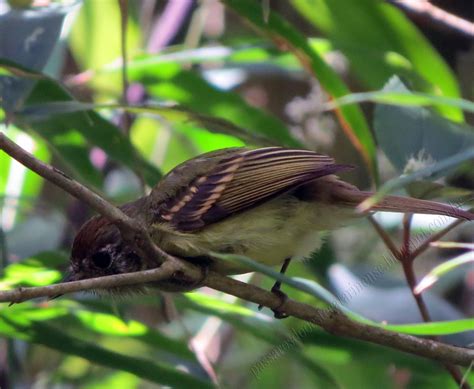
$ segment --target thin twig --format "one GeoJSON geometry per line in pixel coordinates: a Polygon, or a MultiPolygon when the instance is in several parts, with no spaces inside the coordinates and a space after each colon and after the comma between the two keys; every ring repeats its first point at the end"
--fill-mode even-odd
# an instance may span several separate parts
{"type": "Polygon", "coordinates": [[[411,253],[411,257],[414,258],[418,257],[420,255],[429,248],[430,248],[431,243],[440,239],[453,229],[459,225],[465,222],[465,220],[461,219],[459,219],[453,222],[442,230],[434,234],[429,237],[422,243],[411,253]]]}
{"type": "Polygon", "coordinates": [[[469,38],[474,38],[474,23],[471,22],[448,12],[432,4],[426,0],[388,0],[388,1],[411,14],[422,16],[442,26],[446,27],[463,35],[469,38]]]}
{"type": "MultiPolygon", "coordinates": [[[[70,178],[60,171],[40,161],[8,139],[3,132],[0,132],[0,148],[12,157],[30,169],[86,203],[121,227],[121,232],[132,233],[137,244],[149,243],[151,250],[145,250],[144,254],[157,262],[164,262],[159,268],[142,272],[116,275],[80,281],[83,284],[69,283],[37,288],[23,288],[12,291],[0,291],[0,301],[16,302],[35,297],[50,296],[83,289],[84,284],[95,289],[110,288],[120,285],[142,283],[165,278],[178,272],[187,279],[197,281],[201,276],[200,268],[165,253],[151,241],[146,230],[118,209],[85,187],[70,178]]],[[[457,364],[468,367],[474,358],[474,350],[460,348],[430,340],[389,331],[384,329],[353,321],[336,309],[323,310],[290,299],[285,302],[283,309],[287,314],[315,324],[334,334],[358,339],[393,348],[444,363],[457,364]]],[[[203,283],[209,287],[254,303],[263,305],[273,309],[281,308],[281,298],[272,293],[257,287],[215,273],[210,271],[203,283]]]]}
{"type": "Polygon", "coordinates": [[[368,218],[369,222],[370,222],[385,244],[392,254],[396,259],[400,260],[401,254],[399,250],[394,243],[390,237],[386,232],[375,219],[372,215],[369,215],[368,218]]]}
{"type": "Polygon", "coordinates": [[[403,219],[403,245],[401,251],[402,255],[409,256],[410,256],[411,250],[411,225],[413,218],[413,214],[409,213],[411,214],[404,214],[403,219]]]}
{"type": "MultiPolygon", "coordinates": [[[[417,283],[416,276],[414,270],[414,261],[417,255],[412,254],[410,244],[411,230],[412,214],[405,214],[403,220],[403,244],[401,250],[398,250],[393,242],[384,229],[370,215],[369,218],[377,232],[395,257],[401,262],[405,277],[410,290],[419,310],[424,322],[431,322],[432,320],[422,294],[416,294],[415,290],[417,283]]],[[[452,377],[461,389],[470,389],[470,385],[463,381],[463,377],[462,373],[458,367],[452,364],[443,362],[442,365],[452,377]]],[[[438,337],[432,337],[430,338],[437,341],[438,337]]],[[[432,242],[431,237],[426,240],[432,242]]],[[[421,253],[423,250],[417,252],[421,253]]]]}

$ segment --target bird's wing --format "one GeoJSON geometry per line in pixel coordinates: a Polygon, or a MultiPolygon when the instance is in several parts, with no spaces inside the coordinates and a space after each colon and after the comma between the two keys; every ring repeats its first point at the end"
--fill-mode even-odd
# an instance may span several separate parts
{"type": "Polygon", "coordinates": [[[249,208],[320,177],[353,168],[352,166],[335,164],[332,158],[311,151],[273,147],[252,150],[242,149],[224,158],[212,169],[206,174],[198,177],[192,181],[188,188],[170,201],[162,205],[159,214],[162,220],[168,222],[178,230],[185,232],[199,229],[226,217],[249,208]]]}

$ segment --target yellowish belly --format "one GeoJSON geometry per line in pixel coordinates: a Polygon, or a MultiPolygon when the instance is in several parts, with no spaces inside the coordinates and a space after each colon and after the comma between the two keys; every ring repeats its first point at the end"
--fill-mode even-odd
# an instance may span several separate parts
{"type": "MultiPolygon", "coordinates": [[[[177,256],[190,257],[206,256],[211,252],[231,253],[246,256],[258,262],[271,266],[279,265],[287,258],[304,258],[320,247],[321,241],[319,234],[322,231],[336,228],[355,215],[351,209],[336,207],[322,203],[302,202],[288,195],[279,197],[252,209],[233,216],[193,233],[179,233],[164,225],[158,225],[153,236],[155,241],[166,251],[177,256]]],[[[248,272],[247,268],[222,260],[216,260],[211,265],[211,269],[223,274],[236,274],[248,272]]]]}

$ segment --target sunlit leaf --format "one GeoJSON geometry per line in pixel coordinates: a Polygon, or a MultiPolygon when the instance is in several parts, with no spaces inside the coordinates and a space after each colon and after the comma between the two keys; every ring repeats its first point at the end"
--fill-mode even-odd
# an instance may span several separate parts
{"type": "Polygon", "coordinates": [[[411,92],[401,92],[386,90],[381,90],[379,91],[356,93],[341,97],[328,104],[327,108],[330,109],[333,107],[349,104],[355,104],[367,102],[400,106],[442,106],[444,105],[458,108],[465,111],[474,113],[474,102],[459,98],[454,98],[423,93],[411,92]]]}
{"type": "Polygon", "coordinates": [[[466,331],[474,331],[474,321],[471,319],[462,319],[458,320],[439,322],[409,324],[389,325],[381,325],[383,328],[398,332],[416,335],[445,335],[454,334],[466,331]]]}
{"type": "Polygon", "coordinates": [[[205,119],[212,116],[212,121],[206,120],[204,124],[212,122],[212,126],[221,123],[224,127],[217,126],[224,130],[231,123],[234,128],[245,128],[252,136],[270,139],[275,144],[280,144],[290,146],[298,146],[299,144],[290,134],[287,128],[280,120],[273,116],[248,105],[240,96],[232,92],[221,91],[210,84],[197,74],[180,68],[177,64],[165,63],[160,65],[143,67],[139,70],[130,69],[131,78],[144,84],[149,94],[159,101],[171,101],[182,105],[185,110],[194,112],[193,117],[205,119]]]}
{"type": "MultiPolygon", "coordinates": [[[[453,97],[460,97],[459,87],[453,73],[441,56],[403,13],[392,5],[376,0],[343,1],[323,0],[291,0],[296,9],[331,41],[333,45],[344,53],[349,60],[350,66],[359,79],[363,81],[369,88],[378,89],[394,74],[399,74],[411,80],[419,91],[453,97]]],[[[443,106],[437,107],[445,116],[456,121],[463,121],[462,111],[455,106],[443,106]]]]}
{"type": "Polygon", "coordinates": [[[155,383],[172,386],[188,386],[200,388],[207,388],[214,387],[211,383],[178,370],[170,365],[156,361],[125,355],[99,346],[91,342],[80,339],[56,328],[44,321],[40,321],[29,316],[23,315],[21,311],[5,310],[0,313],[0,334],[12,338],[22,339],[32,343],[40,344],[63,353],[82,357],[93,363],[114,369],[131,373],[155,383]]]}
{"type": "MultiPolygon", "coordinates": [[[[89,182],[93,182],[97,187],[99,177],[88,161],[89,144],[94,145],[101,148],[111,157],[119,161],[132,170],[139,170],[148,184],[152,186],[158,182],[161,176],[158,170],[141,156],[133,147],[130,142],[120,131],[116,126],[93,111],[87,111],[59,114],[55,115],[51,113],[48,117],[45,111],[41,119],[19,113],[16,117],[19,126],[32,129],[48,140],[59,153],[62,159],[69,163],[73,170],[81,172],[83,177],[89,182]],[[66,134],[70,134],[70,138],[65,138],[66,134]]],[[[50,81],[39,81],[27,103],[33,105],[40,102],[44,103],[58,101],[73,101],[71,97],[61,86],[50,81]]]]}
{"type": "MultiPolygon", "coordinates": [[[[474,264],[474,245],[470,245],[472,246],[471,251],[467,252],[450,260],[446,261],[439,265],[434,268],[427,273],[418,284],[414,290],[415,294],[420,294],[432,286],[433,284],[437,282],[439,278],[445,275],[460,266],[468,264],[474,264]]],[[[473,327],[474,330],[474,324],[473,327]]]]}
{"type": "Polygon", "coordinates": [[[0,289],[4,289],[19,286],[46,286],[58,281],[62,278],[61,273],[53,268],[59,265],[66,263],[68,259],[66,255],[58,252],[46,252],[24,260],[8,265],[4,270],[4,275],[0,280],[0,289]]]}

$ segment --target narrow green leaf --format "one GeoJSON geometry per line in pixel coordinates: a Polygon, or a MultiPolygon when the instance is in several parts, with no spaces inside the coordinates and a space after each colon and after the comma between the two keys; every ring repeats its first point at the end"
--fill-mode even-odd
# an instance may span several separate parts
{"type": "Polygon", "coordinates": [[[414,291],[415,294],[420,294],[429,288],[435,283],[437,282],[439,278],[460,266],[474,263],[474,246],[472,251],[470,251],[452,259],[445,262],[437,266],[428,272],[422,279],[416,287],[414,291]]]}
{"type": "Polygon", "coordinates": [[[149,94],[159,101],[172,101],[181,105],[187,110],[198,113],[204,117],[213,117],[215,121],[223,119],[240,128],[245,128],[252,134],[270,139],[273,144],[279,144],[296,147],[301,146],[299,142],[291,136],[287,128],[280,120],[273,116],[249,105],[238,95],[232,92],[222,91],[214,87],[194,72],[181,69],[179,65],[174,63],[165,63],[155,66],[147,66],[140,69],[130,69],[130,79],[144,84],[149,94]]]}
{"type": "MultiPolygon", "coordinates": [[[[311,44],[309,40],[299,33],[295,27],[274,11],[270,12],[268,23],[263,20],[258,2],[251,0],[226,0],[225,3],[236,12],[247,19],[272,38],[277,44],[289,46],[291,51],[296,55],[304,67],[312,71],[329,94],[335,98],[343,96],[350,93],[347,87],[341,79],[323,59],[311,44]]],[[[361,154],[366,162],[373,177],[377,180],[376,146],[368,125],[362,112],[357,106],[349,105],[340,108],[340,122],[347,136],[361,154]]]]}
{"type": "MultiPolygon", "coordinates": [[[[84,111],[45,116],[41,119],[24,116],[19,112],[15,119],[20,127],[31,128],[42,136],[61,153],[61,157],[72,164],[74,169],[81,171],[88,158],[84,158],[89,149],[89,144],[102,148],[109,156],[135,171],[140,171],[149,186],[154,186],[162,176],[157,169],[140,155],[129,141],[116,126],[93,111],[84,111]],[[74,151],[81,153],[82,157],[77,159],[71,159],[69,152],[74,151]],[[71,134],[74,138],[74,143],[69,140],[65,144],[65,134],[71,134]]],[[[74,102],[70,95],[60,85],[49,80],[42,80],[37,83],[30,97],[25,108],[28,113],[28,105],[34,105],[41,103],[64,101],[74,102]]],[[[97,175],[94,179],[97,185],[97,175]]],[[[90,168],[88,174],[93,173],[90,168]]]]}
{"type": "Polygon", "coordinates": [[[268,138],[257,133],[252,133],[247,130],[224,119],[209,116],[194,112],[179,106],[159,105],[159,104],[135,106],[120,104],[103,104],[83,103],[75,101],[58,101],[49,103],[30,105],[20,113],[30,121],[40,121],[51,115],[58,115],[82,112],[88,112],[94,110],[111,110],[122,109],[131,113],[155,115],[164,118],[173,123],[185,124],[194,123],[198,126],[213,132],[220,133],[233,136],[246,142],[261,145],[269,145],[273,142],[268,138]]]}
{"type": "MultiPolygon", "coordinates": [[[[101,148],[112,157],[134,171],[140,171],[148,185],[153,186],[159,181],[161,175],[157,168],[150,163],[133,147],[128,138],[123,135],[118,127],[94,112],[82,110],[60,113],[54,116],[54,112],[42,112],[42,117],[30,117],[21,115],[23,111],[14,113],[14,122],[20,129],[30,129],[36,132],[49,142],[71,169],[89,183],[97,187],[101,187],[101,177],[91,164],[88,157],[91,144],[101,148]]],[[[26,113],[29,105],[44,104],[58,102],[66,102],[70,105],[76,101],[59,82],[39,72],[32,71],[10,61],[0,59],[0,68],[16,69],[16,77],[34,77],[37,81],[35,86],[26,103],[26,113]]]]}
{"type": "Polygon", "coordinates": [[[455,107],[468,112],[474,113],[474,102],[465,99],[448,97],[424,93],[410,92],[401,92],[380,90],[378,91],[355,93],[341,97],[327,104],[327,109],[332,109],[335,107],[350,104],[355,104],[367,102],[405,106],[446,106],[455,107]]]}
{"type": "Polygon", "coordinates": [[[7,311],[1,311],[0,316],[0,331],[4,336],[22,339],[29,342],[39,344],[66,354],[75,355],[86,359],[93,363],[114,369],[128,372],[155,383],[180,388],[190,387],[203,388],[213,388],[212,384],[159,362],[152,362],[143,358],[127,356],[101,347],[93,343],[81,340],[43,322],[39,321],[32,321],[18,313],[13,315],[7,311]]]}
{"type": "Polygon", "coordinates": [[[315,297],[340,310],[347,315],[357,321],[366,323],[370,323],[372,322],[345,307],[333,294],[323,287],[315,282],[310,280],[299,278],[292,278],[274,270],[272,268],[257,262],[247,257],[233,254],[224,254],[212,252],[210,254],[214,257],[225,260],[235,262],[244,266],[251,270],[257,271],[294,288],[315,297]]]}
{"type": "MultiPolygon", "coordinates": [[[[351,69],[370,89],[378,89],[394,74],[399,74],[413,82],[418,91],[450,97],[460,97],[460,92],[456,78],[448,65],[425,37],[403,13],[393,5],[376,0],[349,0],[345,1],[323,0],[292,0],[293,6],[329,39],[333,45],[347,56],[351,69]]],[[[442,105],[437,108],[449,119],[459,122],[463,121],[463,113],[458,107],[442,105]]]]}
{"type": "Polygon", "coordinates": [[[380,327],[393,331],[415,335],[448,335],[468,331],[474,331],[474,320],[470,319],[465,319],[449,321],[424,323],[392,325],[380,325],[380,327]]]}
{"type": "Polygon", "coordinates": [[[325,366],[320,364],[307,356],[298,339],[293,336],[288,336],[286,328],[283,328],[267,316],[240,306],[236,309],[231,307],[233,305],[214,297],[197,292],[184,294],[183,298],[177,300],[178,306],[195,310],[204,314],[218,317],[241,331],[250,335],[273,346],[277,349],[283,347],[297,360],[299,364],[305,367],[320,378],[331,387],[339,387],[337,380],[331,372],[327,370],[325,366]],[[252,315],[248,315],[251,311],[252,315]]]}

